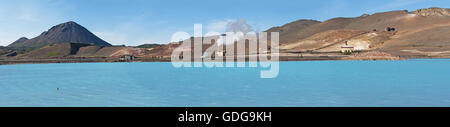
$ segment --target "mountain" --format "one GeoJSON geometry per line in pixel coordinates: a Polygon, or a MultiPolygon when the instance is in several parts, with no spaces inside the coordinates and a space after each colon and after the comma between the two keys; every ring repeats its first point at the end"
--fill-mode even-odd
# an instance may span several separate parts
{"type": "MultiPolygon", "coordinates": [[[[344,46],[352,47],[356,50],[367,51],[374,51],[380,54],[390,54],[394,56],[411,57],[450,57],[450,27],[450,13],[449,9],[441,8],[429,8],[412,11],[403,10],[384,12],[372,14],[366,14],[356,17],[339,17],[330,19],[322,22],[308,19],[302,19],[281,26],[273,27],[264,32],[279,32],[280,51],[286,53],[287,56],[291,55],[296,56],[298,54],[288,54],[288,52],[323,52],[322,56],[329,55],[325,53],[339,53],[344,46]],[[395,31],[384,31],[389,27],[395,28],[395,31]]],[[[151,55],[167,56],[178,46],[175,42],[174,44],[162,45],[150,50],[151,55]]],[[[318,54],[312,54],[313,57],[318,54]]]]}
{"type": "MultiPolygon", "coordinates": [[[[295,40],[299,40],[305,37],[298,36],[296,35],[302,32],[299,32],[305,28],[306,28],[316,24],[321,23],[320,21],[312,20],[305,20],[301,19],[303,20],[299,20],[277,27],[273,27],[265,31],[266,33],[267,31],[269,35],[271,31],[272,32],[279,32],[280,38],[279,36],[280,42],[280,43],[284,43],[289,42],[295,40]]],[[[307,36],[309,35],[305,35],[303,36],[307,36]]],[[[271,37],[269,36],[268,36],[269,38],[271,37]]]]}
{"type": "Polygon", "coordinates": [[[352,18],[336,18],[321,22],[314,23],[306,26],[294,29],[289,29],[290,32],[283,32],[277,28],[272,28],[267,31],[280,31],[280,48],[284,50],[295,51],[317,51],[321,52],[340,51],[342,46],[348,45],[354,47],[359,50],[368,50],[366,51],[377,50],[400,56],[437,56],[450,55],[450,22],[450,9],[432,7],[434,8],[420,9],[413,11],[409,11],[405,10],[377,13],[370,15],[365,14],[361,16],[352,18]],[[385,31],[387,27],[395,28],[395,31],[385,31]]]}
{"type": "Polygon", "coordinates": [[[69,22],[64,23],[54,26],[50,29],[49,30],[44,32],[38,36],[34,38],[30,39],[22,38],[7,46],[9,47],[22,48],[39,48],[45,46],[49,44],[68,43],[80,43],[96,45],[103,46],[110,46],[112,45],[103,40],[98,37],[82,26],[73,21],[69,21],[69,22]]]}
{"type": "MultiPolygon", "coordinates": [[[[428,57],[450,58],[450,25],[450,9],[442,8],[429,8],[410,11],[405,10],[384,12],[372,14],[364,14],[358,17],[343,17],[333,18],[322,22],[314,20],[298,20],[281,26],[269,28],[266,32],[279,32],[280,46],[280,51],[286,56],[298,56],[297,52],[304,53],[300,56],[337,56],[346,55],[340,53],[343,47],[351,47],[362,52],[371,52],[364,54],[360,54],[360,56],[368,55],[391,56],[406,58],[430,58],[428,57]],[[388,28],[395,28],[395,30],[385,30],[388,28]]],[[[81,26],[73,22],[68,22],[53,27],[47,32],[42,33],[41,35],[32,39],[22,38],[16,41],[4,50],[4,54],[11,53],[12,47],[40,47],[28,53],[18,53],[17,57],[40,58],[80,57],[84,58],[99,57],[116,57],[129,54],[135,55],[139,57],[170,56],[173,50],[177,48],[180,44],[179,42],[159,45],[143,45],[135,47],[122,47],[112,46],[97,37],[81,26]],[[76,45],[84,42],[85,45],[76,45]]],[[[212,44],[203,44],[203,52],[212,44]]],[[[218,36],[208,37],[208,39],[217,40],[218,36]]],[[[191,37],[191,42],[196,38],[191,37]]],[[[245,24],[243,21],[239,24],[245,24]]]]}
{"type": "Polygon", "coordinates": [[[29,39],[25,37],[22,37],[12,43],[13,44],[19,44],[29,40],[29,39]]]}

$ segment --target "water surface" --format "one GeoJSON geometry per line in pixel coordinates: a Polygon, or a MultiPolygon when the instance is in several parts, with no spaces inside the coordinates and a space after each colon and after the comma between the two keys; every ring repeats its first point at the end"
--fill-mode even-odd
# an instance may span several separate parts
{"type": "Polygon", "coordinates": [[[379,61],[315,61],[281,62],[279,77],[271,79],[263,79],[259,77],[261,68],[174,68],[171,63],[79,63],[4,65],[0,66],[0,106],[162,106],[166,107],[191,106],[338,106],[450,106],[450,59],[435,59],[433,60],[379,61]]]}

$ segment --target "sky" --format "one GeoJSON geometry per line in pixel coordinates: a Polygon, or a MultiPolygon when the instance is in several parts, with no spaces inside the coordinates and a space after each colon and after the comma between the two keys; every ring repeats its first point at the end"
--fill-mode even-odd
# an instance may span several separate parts
{"type": "Polygon", "coordinates": [[[83,26],[101,38],[110,43],[115,45],[119,45],[123,44],[131,46],[147,43],[155,43],[164,44],[170,42],[171,36],[176,32],[184,31],[193,34],[194,24],[202,24],[204,33],[213,31],[222,33],[226,31],[227,27],[231,23],[245,21],[254,31],[263,31],[271,27],[278,26],[301,19],[312,19],[322,21],[336,17],[355,17],[365,14],[372,14],[378,12],[397,10],[407,10],[411,11],[422,8],[435,7],[450,8],[450,0],[0,0],[0,45],[5,46],[11,43],[21,37],[33,38],[55,25],[69,21],[74,21],[83,26]]]}

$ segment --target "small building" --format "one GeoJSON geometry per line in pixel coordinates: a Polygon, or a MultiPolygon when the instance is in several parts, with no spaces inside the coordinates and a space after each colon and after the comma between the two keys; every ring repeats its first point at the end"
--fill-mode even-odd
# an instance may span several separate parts
{"type": "Polygon", "coordinates": [[[345,45],[343,46],[341,46],[341,53],[345,53],[343,54],[347,53],[351,53],[356,49],[354,47],[348,44],[348,41],[345,41],[345,45]]]}
{"type": "Polygon", "coordinates": [[[119,59],[122,61],[128,61],[126,62],[133,61],[135,58],[135,56],[131,55],[124,55],[119,59]]]}
{"type": "Polygon", "coordinates": [[[342,46],[341,49],[341,53],[350,53],[354,52],[354,47],[352,46],[342,46]]]}

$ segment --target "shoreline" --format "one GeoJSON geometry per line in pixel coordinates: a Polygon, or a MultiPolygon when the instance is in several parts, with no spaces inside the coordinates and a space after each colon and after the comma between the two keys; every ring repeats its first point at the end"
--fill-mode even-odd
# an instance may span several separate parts
{"type": "MultiPolygon", "coordinates": [[[[171,62],[171,60],[169,59],[157,59],[151,58],[153,59],[143,58],[137,58],[136,60],[130,61],[121,61],[117,59],[108,58],[100,59],[93,59],[86,58],[82,59],[24,59],[4,60],[0,60],[0,65],[4,65],[25,64],[40,64],[61,63],[117,63],[138,62],[171,62]]],[[[398,57],[401,59],[388,59],[384,58],[368,59],[349,59],[345,57],[301,57],[303,58],[296,57],[292,57],[288,56],[290,57],[280,57],[279,60],[281,62],[303,61],[397,61],[415,59],[450,59],[450,58],[446,57],[410,57],[412,56],[406,57],[398,57]]],[[[224,61],[236,61],[236,59],[233,60],[229,59],[228,60],[224,59],[224,61]]],[[[245,62],[248,62],[248,59],[246,59],[245,62]]]]}

